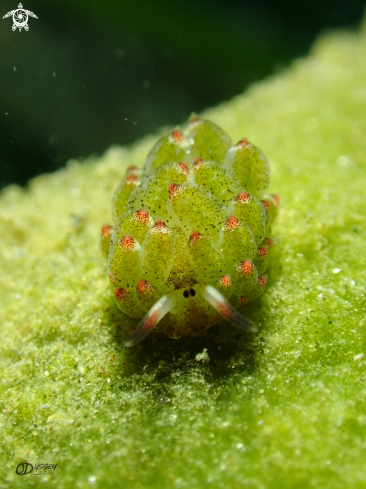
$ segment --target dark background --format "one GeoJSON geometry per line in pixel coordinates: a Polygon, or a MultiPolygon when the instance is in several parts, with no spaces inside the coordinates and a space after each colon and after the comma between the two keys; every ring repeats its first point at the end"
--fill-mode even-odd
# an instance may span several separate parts
{"type": "Polygon", "coordinates": [[[20,0],[1,0],[0,6],[0,188],[10,183],[25,184],[32,176],[59,168],[70,158],[82,158],[92,153],[101,153],[113,143],[127,144],[163,125],[183,123],[192,111],[198,112],[242,92],[248,85],[288,66],[292,59],[306,54],[317,35],[324,30],[341,27],[355,27],[360,23],[365,6],[364,0],[191,0],[51,0],[23,0],[23,6],[37,15],[39,19],[29,18],[29,31],[12,31],[12,18],[1,19],[8,11],[16,9],[20,0]]]}

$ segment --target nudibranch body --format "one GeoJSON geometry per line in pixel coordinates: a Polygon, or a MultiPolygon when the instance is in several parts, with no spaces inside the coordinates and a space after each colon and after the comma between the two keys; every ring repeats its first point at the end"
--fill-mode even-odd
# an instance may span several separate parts
{"type": "Polygon", "coordinates": [[[278,196],[266,194],[270,181],[270,169],[267,159],[261,150],[243,138],[234,146],[228,135],[213,122],[193,117],[183,131],[177,129],[157,142],[148,155],[143,168],[129,167],[126,176],[115,191],[111,208],[115,226],[103,225],[100,245],[106,258],[109,280],[118,306],[125,314],[143,320],[124,345],[133,347],[152,330],[160,331],[173,338],[200,333],[224,318],[244,329],[256,332],[256,326],[240,315],[236,309],[262,294],[267,283],[268,249],[272,245],[271,227],[278,210],[278,196]]]}

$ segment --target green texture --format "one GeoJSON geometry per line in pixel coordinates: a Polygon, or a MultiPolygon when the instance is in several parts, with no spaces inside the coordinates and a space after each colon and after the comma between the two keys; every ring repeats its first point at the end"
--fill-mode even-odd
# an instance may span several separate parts
{"type": "Polygon", "coordinates": [[[91,158],[84,163],[70,162],[65,170],[33,179],[26,190],[13,186],[3,190],[0,202],[0,301],[1,423],[0,486],[14,488],[28,486],[54,488],[159,488],[232,487],[259,488],[364,488],[366,484],[366,362],[365,311],[366,256],[365,252],[366,124],[366,32],[336,33],[320,39],[307,59],[298,61],[287,71],[252,87],[248,92],[202,115],[222,126],[235,140],[245,136],[264,151],[272,167],[272,190],[281,195],[281,209],[273,232],[278,237],[265,294],[245,308],[247,316],[260,326],[259,334],[244,336],[226,323],[212,327],[206,336],[173,341],[155,334],[132,350],[122,349],[122,326],[128,320],[114,305],[98,245],[100,225],[110,220],[109,204],[115,187],[129,165],[142,163],[157,136],[144,138],[130,149],[114,147],[99,159],[91,158]],[[55,474],[20,477],[14,472],[18,463],[25,460],[31,463],[58,463],[55,474]]]}

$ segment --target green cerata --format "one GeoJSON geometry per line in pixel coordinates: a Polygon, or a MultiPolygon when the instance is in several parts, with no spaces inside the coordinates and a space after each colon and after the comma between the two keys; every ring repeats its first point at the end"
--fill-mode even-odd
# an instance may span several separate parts
{"type": "Polygon", "coordinates": [[[177,129],[157,142],[148,155],[142,170],[134,166],[128,168],[126,176],[115,191],[111,206],[114,226],[106,224],[102,227],[101,248],[107,262],[107,272],[117,305],[127,315],[142,319],[137,328],[124,344],[128,347],[135,345],[153,330],[162,332],[172,338],[199,334],[223,318],[243,329],[255,332],[257,327],[236,310],[261,295],[267,284],[268,251],[273,242],[271,238],[271,228],[278,210],[279,196],[267,194],[270,178],[270,165],[260,149],[243,138],[235,146],[228,135],[213,122],[193,116],[183,130],[177,129]]]}

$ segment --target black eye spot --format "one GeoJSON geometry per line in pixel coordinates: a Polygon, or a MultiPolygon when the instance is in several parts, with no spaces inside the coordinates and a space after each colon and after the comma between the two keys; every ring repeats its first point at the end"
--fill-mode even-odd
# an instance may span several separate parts
{"type": "Polygon", "coordinates": [[[190,291],[189,291],[191,296],[194,297],[196,295],[196,291],[194,289],[190,289],[190,291]]]}
{"type": "Polygon", "coordinates": [[[184,290],[183,295],[186,299],[187,298],[189,297],[189,294],[188,290],[184,290]]]}

